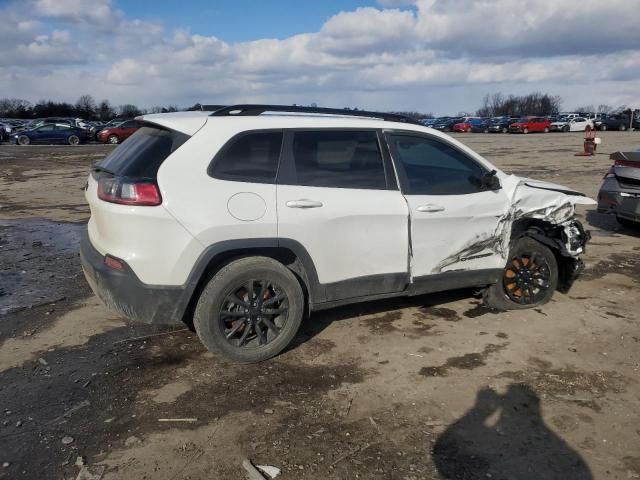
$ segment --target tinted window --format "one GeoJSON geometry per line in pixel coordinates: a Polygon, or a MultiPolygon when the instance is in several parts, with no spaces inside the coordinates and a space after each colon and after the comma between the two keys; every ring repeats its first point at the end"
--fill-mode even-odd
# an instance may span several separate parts
{"type": "Polygon", "coordinates": [[[400,175],[404,193],[418,195],[454,195],[474,193],[482,190],[482,178],[486,172],[484,168],[461,152],[448,144],[432,139],[406,135],[390,135],[389,140],[400,175]]]}
{"type": "Polygon", "coordinates": [[[119,176],[142,178],[155,178],[158,170],[163,161],[173,152],[179,148],[190,137],[182,133],[153,127],[143,127],[138,130],[125,142],[112,151],[99,165],[119,176]]]}
{"type": "Polygon", "coordinates": [[[61,124],[57,124],[55,128],[59,131],[68,131],[72,128],[71,127],[70,125],[61,124]]]}
{"type": "Polygon", "coordinates": [[[271,183],[275,182],[282,141],[283,132],[262,132],[246,134],[231,140],[214,159],[213,168],[209,168],[209,174],[216,178],[228,180],[263,183],[271,183]]]}
{"type": "Polygon", "coordinates": [[[383,163],[379,149],[377,135],[375,131],[338,131],[327,130],[321,131],[296,132],[293,139],[294,181],[297,185],[323,187],[371,189],[386,189],[386,181],[383,163]]]}
{"type": "Polygon", "coordinates": [[[37,128],[38,132],[49,132],[54,131],[55,127],[53,124],[47,124],[37,128]]]}

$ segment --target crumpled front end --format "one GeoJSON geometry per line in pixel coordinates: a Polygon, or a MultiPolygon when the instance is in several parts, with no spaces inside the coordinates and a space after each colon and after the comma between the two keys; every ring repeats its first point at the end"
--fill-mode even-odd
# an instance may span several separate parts
{"type": "Polygon", "coordinates": [[[461,258],[468,258],[490,250],[498,256],[503,265],[507,262],[512,243],[523,236],[528,236],[545,245],[555,252],[560,269],[560,290],[567,290],[583,267],[581,257],[591,236],[576,218],[575,209],[576,204],[592,205],[596,202],[580,193],[559,185],[509,175],[501,178],[502,187],[510,199],[509,207],[499,219],[495,230],[489,234],[477,236],[462,249],[447,257],[437,265],[437,271],[443,271],[460,262],[461,258]]]}

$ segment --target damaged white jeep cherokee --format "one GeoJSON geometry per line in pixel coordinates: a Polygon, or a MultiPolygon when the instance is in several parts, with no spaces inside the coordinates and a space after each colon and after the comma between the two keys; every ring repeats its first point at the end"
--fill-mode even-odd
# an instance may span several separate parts
{"type": "Polygon", "coordinates": [[[159,324],[191,322],[205,347],[237,362],[255,362],[277,355],[291,342],[307,312],[354,302],[470,287],[482,287],[486,305],[501,310],[533,307],[548,302],[556,289],[568,286],[579,271],[588,234],[574,217],[575,203],[593,204],[586,196],[560,186],[505,174],[455,139],[400,116],[358,111],[242,104],[214,111],[150,115],[140,118],[146,124],[93,169],[85,192],[92,212],[81,251],[83,267],[91,287],[104,303],[132,320],[159,324]]]}

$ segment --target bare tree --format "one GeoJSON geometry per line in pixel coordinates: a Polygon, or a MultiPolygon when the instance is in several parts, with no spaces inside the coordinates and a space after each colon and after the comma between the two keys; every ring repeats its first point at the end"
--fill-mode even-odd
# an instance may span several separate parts
{"type": "Polygon", "coordinates": [[[76,115],[86,119],[92,119],[96,116],[96,112],[97,108],[96,103],[93,97],[88,94],[80,96],[75,105],[76,115]]]}

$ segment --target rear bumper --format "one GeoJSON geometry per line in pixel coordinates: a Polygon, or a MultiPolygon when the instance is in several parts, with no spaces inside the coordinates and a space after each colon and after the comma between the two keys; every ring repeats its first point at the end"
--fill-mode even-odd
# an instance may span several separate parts
{"type": "Polygon", "coordinates": [[[184,288],[180,287],[152,286],[142,283],[127,264],[124,271],[119,271],[105,265],[103,256],[94,248],[85,231],[81,243],[80,255],[83,270],[88,283],[95,294],[106,306],[132,321],[150,324],[176,324],[181,323],[184,311],[182,303],[184,288]]]}
{"type": "Polygon", "coordinates": [[[616,216],[640,223],[640,192],[625,191],[621,189],[608,189],[602,188],[598,194],[598,204],[597,211],[600,213],[608,213],[615,214],[616,216]]]}

